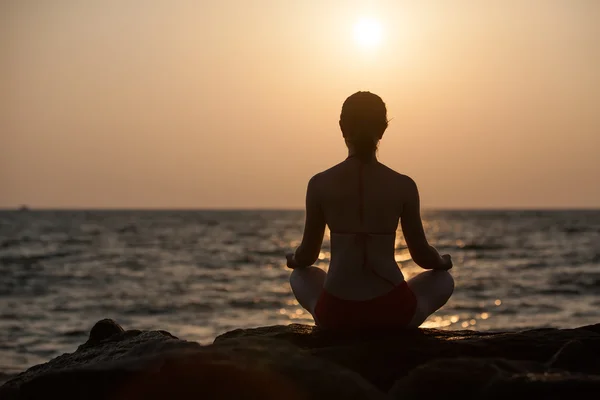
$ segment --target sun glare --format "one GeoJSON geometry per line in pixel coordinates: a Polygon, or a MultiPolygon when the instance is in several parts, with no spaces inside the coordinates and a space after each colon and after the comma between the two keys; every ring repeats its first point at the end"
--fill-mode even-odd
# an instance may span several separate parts
{"type": "Polygon", "coordinates": [[[378,20],[370,18],[362,18],[355,24],[354,29],[354,36],[356,43],[362,47],[369,48],[375,47],[381,42],[382,34],[382,28],[380,23],[378,20]]]}

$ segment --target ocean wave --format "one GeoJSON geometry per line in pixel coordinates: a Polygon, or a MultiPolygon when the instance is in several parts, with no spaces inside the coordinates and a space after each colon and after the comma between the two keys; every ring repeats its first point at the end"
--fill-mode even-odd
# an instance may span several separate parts
{"type": "Polygon", "coordinates": [[[138,305],[135,307],[127,307],[122,309],[121,313],[128,316],[133,315],[157,316],[161,315],[172,314],[178,312],[178,307],[168,306],[146,306],[138,305]]]}
{"type": "MultiPolygon", "coordinates": [[[[217,302],[194,302],[194,301],[177,304],[147,304],[145,305],[135,304],[135,299],[133,296],[129,306],[122,307],[121,312],[123,315],[132,316],[150,316],[173,315],[195,314],[210,313],[220,308],[217,302]]],[[[122,305],[121,302],[115,302],[114,306],[122,305]]],[[[173,296],[175,300],[178,296],[173,296]]]]}
{"type": "Polygon", "coordinates": [[[595,290],[600,288],[600,273],[585,273],[583,274],[571,275],[573,274],[554,276],[553,279],[554,283],[558,286],[576,286],[584,290],[588,289],[595,290]]]}
{"type": "Polygon", "coordinates": [[[0,256],[0,264],[10,264],[27,265],[31,265],[36,263],[40,261],[70,256],[75,255],[80,253],[78,252],[58,251],[49,253],[34,255],[8,256],[0,256]]]}
{"type": "Polygon", "coordinates": [[[257,231],[241,231],[236,233],[237,237],[243,238],[247,238],[256,237],[259,235],[257,231]]]}
{"type": "Polygon", "coordinates": [[[9,239],[1,241],[0,242],[0,249],[10,248],[12,247],[16,247],[20,245],[26,243],[22,240],[18,239],[9,239]]]}
{"type": "Polygon", "coordinates": [[[556,263],[552,263],[545,261],[529,261],[531,262],[527,262],[519,268],[526,269],[533,269],[546,268],[552,266],[557,265],[556,263]]]}
{"type": "Polygon", "coordinates": [[[69,337],[76,337],[85,336],[89,333],[88,332],[87,330],[78,329],[80,330],[75,329],[77,330],[69,330],[62,333],[62,336],[69,337]]]}
{"type": "Polygon", "coordinates": [[[556,296],[574,296],[582,294],[580,289],[573,288],[554,288],[550,289],[546,289],[540,290],[537,292],[541,295],[556,296]]]}
{"type": "Polygon", "coordinates": [[[189,302],[177,307],[178,313],[179,311],[186,312],[194,313],[211,312],[216,309],[215,305],[211,303],[197,302],[189,302]]]}
{"type": "Polygon", "coordinates": [[[138,233],[138,229],[136,225],[130,224],[121,227],[117,229],[117,232],[126,234],[129,233],[136,234],[138,233]]]}
{"type": "Polygon", "coordinates": [[[537,312],[560,312],[563,308],[559,305],[550,304],[544,303],[537,303],[531,302],[523,301],[519,303],[519,308],[523,311],[528,308],[537,312]]]}
{"type": "Polygon", "coordinates": [[[563,232],[568,234],[583,233],[594,232],[589,227],[573,226],[569,227],[567,227],[563,228],[563,232]]]}
{"type": "Polygon", "coordinates": [[[279,249],[265,250],[259,250],[261,249],[252,250],[251,253],[256,255],[263,256],[272,256],[279,257],[283,259],[284,259],[285,255],[285,251],[282,249],[277,248],[279,249]]]}
{"type": "Polygon", "coordinates": [[[593,318],[595,317],[597,313],[594,311],[577,311],[573,313],[573,317],[580,318],[593,318]]]}
{"type": "Polygon", "coordinates": [[[88,245],[93,243],[93,240],[89,238],[80,238],[70,237],[68,238],[61,243],[64,245],[88,245]]]}
{"type": "Polygon", "coordinates": [[[458,250],[470,251],[497,250],[502,250],[507,249],[507,246],[499,244],[489,243],[466,243],[464,244],[457,244],[454,248],[458,250]]]}
{"type": "Polygon", "coordinates": [[[278,309],[286,305],[283,301],[267,300],[259,299],[261,300],[231,300],[228,304],[232,307],[251,310],[266,309],[278,309]]]}
{"type": "Polygon", "coordinates": [[[35,239],[27,235],[22,236],[17,238],[11,238],[0,241],[0,249],[4,249],[26,245],[36,243],[42,243],[43,241],[39,239],[35,239]]]}
{"type": "Polygon", "coordinates": [[[249,254],[245,254],[238,257],[231,261],[235,264],[250,264],[254,263],[259,260],[258,259],[257,257],[253,257],[253,256],[249,254]]]}

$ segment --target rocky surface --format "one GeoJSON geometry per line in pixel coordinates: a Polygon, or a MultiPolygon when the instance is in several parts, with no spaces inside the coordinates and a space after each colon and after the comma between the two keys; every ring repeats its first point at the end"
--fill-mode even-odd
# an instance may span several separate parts
{"type": "Polygon", "coordinates": [[[92,328],[89,340],[72,353],[63,355],[41,365],[33,367],[5,383],[0,389],[0,399],[12,400],[57,398],[64,399],[182,399],[192,398],[279,399],[422,399],[459,396],[463,399],[504,399],[508,396],[533,396],[545,399],[564,399],[576,395],[600,393],[600,324],[573,329],[541,329],[518,332],[491,333],[467,331],[442,331],[427,329],[408,331],[331,332],[303,325],[276,326],[233,331],[217,337],[213,345],[205,346],[179,339],[164,331],[124,330],[112,320],[101,320],[92,328]]]}

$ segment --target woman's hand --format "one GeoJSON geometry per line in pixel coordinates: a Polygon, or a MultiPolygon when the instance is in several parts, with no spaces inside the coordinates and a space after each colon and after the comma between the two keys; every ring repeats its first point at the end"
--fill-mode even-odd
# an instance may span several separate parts
{"type": "Polygon", "coordinates": [[[287,263],[287,267],[291,269],[294,269],[299,267],[299,266],[296,261],[294,255],[294,253],[289,253],[287,254],[286,255],[287,263]]]}

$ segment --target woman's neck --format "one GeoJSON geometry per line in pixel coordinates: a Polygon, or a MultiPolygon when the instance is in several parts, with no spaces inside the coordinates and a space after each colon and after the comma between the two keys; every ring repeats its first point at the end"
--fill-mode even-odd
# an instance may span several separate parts
{"type": "Polygon", "coordinates": [[[374,151],[368,154],[360,154],[357,152],[349,148],[348,153],[348,157],[346,158],[359,158],[367,160],[377,161],[376,152],[377,151],[374,151]]]}

